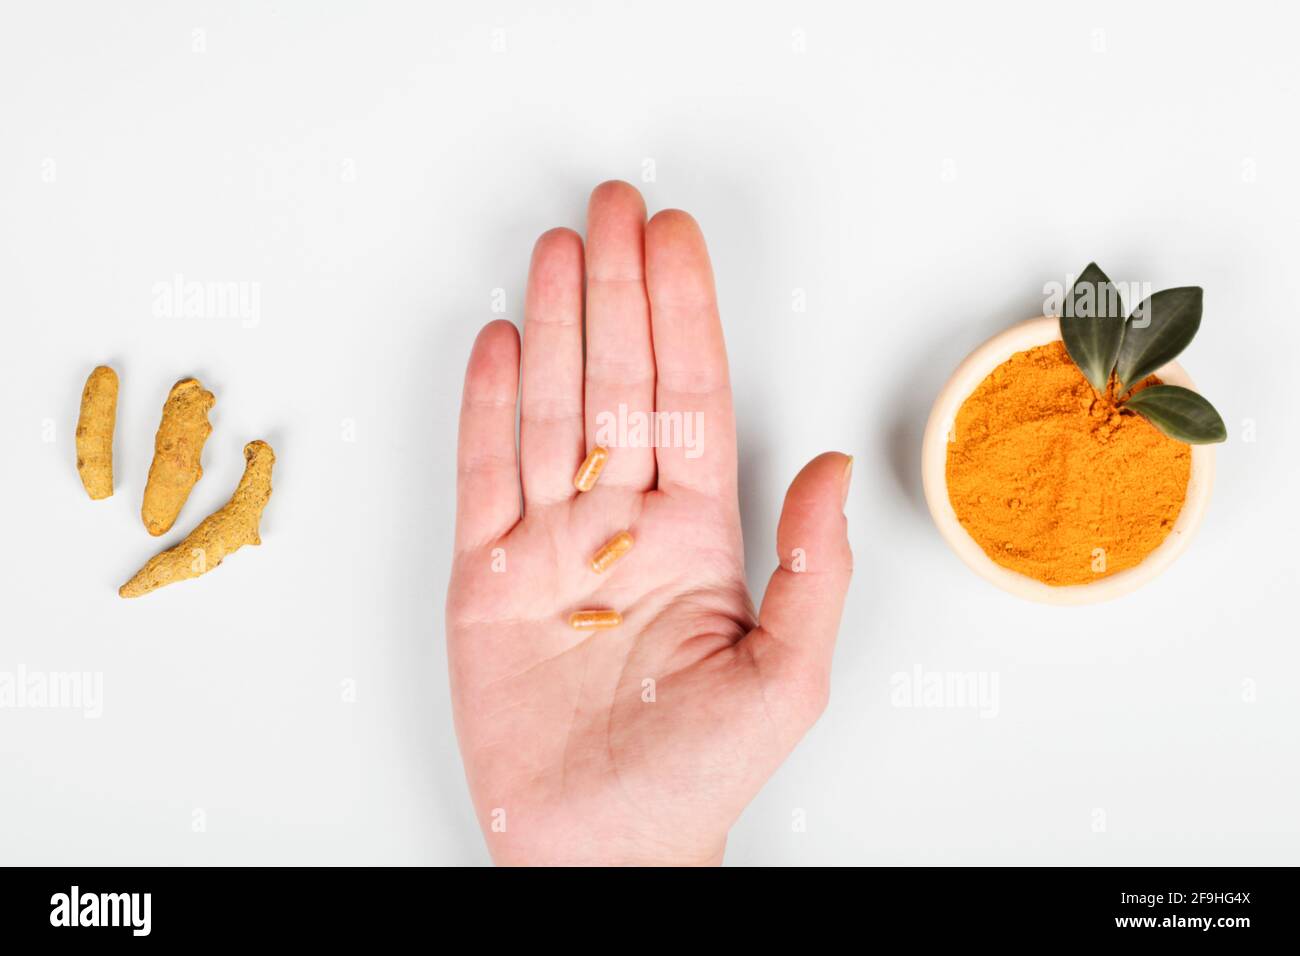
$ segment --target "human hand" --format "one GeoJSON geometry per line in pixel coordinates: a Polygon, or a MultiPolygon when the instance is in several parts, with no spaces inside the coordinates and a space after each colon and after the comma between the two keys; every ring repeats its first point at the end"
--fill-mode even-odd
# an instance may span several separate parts
{"type": "Polygon", "coordinates": [[[572,229],[547,231],[534,248],[526,292],[518,453],[515,428],[521,361],[519,336],[510,322],[494,321],[480,332],[469,360],[460,421],[455,556],[447,603],[447,638],[455,722],[474,806],[494,859],[501,864],[705,864],[721,862],[729,827],[826,706],[832,653],[852,564],[843,512],[852,459],[825,452],[803,468],[788,491],[776,536],[780,562],[756,616],[744,577],[734,424],[728,368],[707,250],[696,222],[681,210],[661,211],[646,224],[644,202],[633,186],[613,181],[596,188],[590,200],[586,245],[572,229]],[[637,411],[699,413],[703,428],[697,447],[614,447],[595,489],[578,494],[573,475],[596,440],[603,414],[617,416],[620,404],[637,411]],[[593,552],[620,530],[630,530],[635,547],[605,574],[587,566],[593,552]],[[585,633],[570,628],[571,611],[607,607],[622,613],[621,627],[585,633]]]}

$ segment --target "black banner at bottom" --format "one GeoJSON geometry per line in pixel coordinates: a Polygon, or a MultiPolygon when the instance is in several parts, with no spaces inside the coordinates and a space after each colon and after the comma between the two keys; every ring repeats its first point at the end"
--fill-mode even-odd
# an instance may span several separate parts
{"type": "Polygon", "coordinates": [[[1293,869],[1056,869],[727,869],[686,873],[662,871],[549,871],[381,869],[163,868],[119,869],[12,868],[1,871],[0,921],[6,941],[99,943],[318,941],[332,945],[409,940],[411,933],[462,932],[474,927],[487,932],[483,942],[501,943],[502,937],[537,938],[539,933],[597,945],[651,935],[665,945],[676,928],[736,943],[750,938],[769,942],[771,932],[847,933],[864,940],[922,933],[927,944],[949,938],[966,942],[1116,940],[1184,944],[1196,938],[1227,945],[1292,939],[1296,917],[1293,869]]]}

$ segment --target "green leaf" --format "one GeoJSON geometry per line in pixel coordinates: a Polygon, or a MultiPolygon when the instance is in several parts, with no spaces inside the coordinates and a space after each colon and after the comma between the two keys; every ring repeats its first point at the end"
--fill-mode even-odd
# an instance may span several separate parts
{"type": "Polygon", "coordinates": [[[1117,289],[1095,263],[1089,263],[1063,301],[1060,328],[1067,352],[1096,391],[1104,392],[1120,351],[1125,328],[1123,303],[1117,289]]]}
{"type": "Polygon", "coordinates": [[[1125,388],[1130,388],[1178,356],[1191,341],[1199,328],[1202,316],[1203,292],[1200,287],[1181,287],[1157,292],[1143,301],[1128,320],[1116,368],[1120,384],[1125,388]]]}
{"type": "Polygon", "coordinates": [[[1157,385],[1140,390],[1126,400],[1123,406],[1138,412],[1168,437],[1189,444],[1224,442],[1228,434],[1222,418],[1209,402],[1197,393],[1186,388],[1170,385],[1157,385]]]}

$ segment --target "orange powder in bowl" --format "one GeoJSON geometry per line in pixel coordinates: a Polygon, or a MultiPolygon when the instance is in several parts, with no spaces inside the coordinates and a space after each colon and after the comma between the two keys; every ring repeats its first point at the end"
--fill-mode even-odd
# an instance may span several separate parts
{"type": "MultiPolygon", "coordinates": [[[[959,521],[993,562],[1051,585],[1082,585],[1137,565],[1167,537],[1184,505],[1191,464],[1190,447],[1164,435],[1142,417],[1117,407],[1110,395],[1098,395],[1072,362],[1062,343],[1057,342],[1017,353],[993,371],[961,405],[947,451],[946,478],[949,498],[959,521]]],[[[1152,375],[1139,388],[1159,383],[1152,375]]]]}

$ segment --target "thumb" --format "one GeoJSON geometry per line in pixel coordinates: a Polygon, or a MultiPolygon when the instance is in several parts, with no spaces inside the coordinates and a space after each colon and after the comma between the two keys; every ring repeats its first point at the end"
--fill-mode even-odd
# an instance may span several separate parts
{"type": "Polygon", "coordinates": [[[852,457],[829,451],[812,460],[801,471],[788,489],[777,532],[777,545],[780,567],[774,572],[760,608],[758,627],[745,638],[762,678],[780,688],[780,698],[800,715],[797,722],[810,726],[824,708],[829,694],[830,666],[845,597],[852,572],[852,558],[843,511],[851,477],[852,457]]]}

